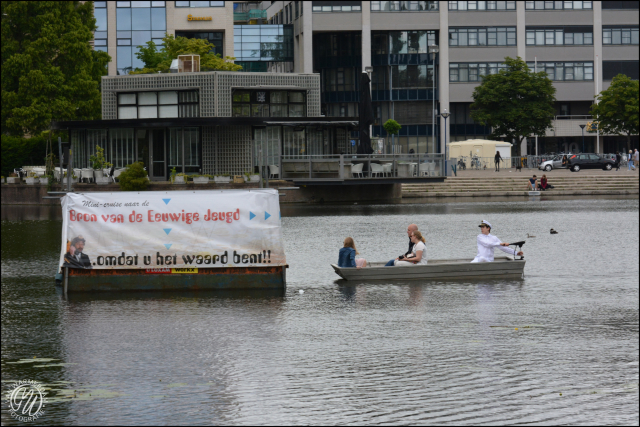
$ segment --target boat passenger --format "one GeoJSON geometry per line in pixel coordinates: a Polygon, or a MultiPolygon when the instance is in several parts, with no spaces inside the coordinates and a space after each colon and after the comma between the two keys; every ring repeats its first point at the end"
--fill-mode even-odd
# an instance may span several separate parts
{"type": "MultiPolygon", "coordinates": [[[[484,219],[479,226],[481,229],[481,233],[477,237],[477,244],[478,252],[475,258],[471,261],[472,263],[483,262],[494,262],[494,248],[497,248],[511,255],[516,255],[515,249],[510,248],[508,243],[501,242],[500,239],[495,236],[490,234],[491,230],[491,224],[484,219]]],[[[523,252],[521,251],[517,253],[518,256],[522,256],[523,252]]]]}
{"type": "Polygon", "coordinates": [[[355,258],[359,253],[356,248],[354,241],[352,237],[347,237],[344,241],[344,247],[339,250],[339,256],[338,267],[354,267],[359,269],[367,265],[366,259],[362,258],[355,258]]]}
{"type": "Polygon", "coordinates": [[[415,224],[410,224],[407,228],[407,234],[409,238],[409,244],[408,251],[406,252],[402,255],[397,258],[391,260],[384,266],[394,266],[396,261],[401,259],[401,257],[405,257],[412,253],[412,251],[414,244],[411,239],[411,236],[412,232],[418,230],[418,226],[415,224]]]}
{"type": "Polygon", "coordinates": [[[395,261],[395,266],[427,265],[426,249],[425,240],[420,231],[416,230],[411,233],[411,241],[414,243],[411,254],[405,256],[401,256],[400,259],[395,261]]]}

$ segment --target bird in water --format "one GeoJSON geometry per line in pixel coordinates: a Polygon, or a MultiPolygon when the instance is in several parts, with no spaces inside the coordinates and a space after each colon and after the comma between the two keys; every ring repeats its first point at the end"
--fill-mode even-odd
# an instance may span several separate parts
{"type": "Polygon", "coordinates": [[[558,232],[552,228],[550,231],[550,234],[558,234],[558,232]]]}
{"type": "Polygon", "coordinates": [[[527,232],[527,238],[534,238],[537,237],[533,235],[529,235],[527,232]]]}

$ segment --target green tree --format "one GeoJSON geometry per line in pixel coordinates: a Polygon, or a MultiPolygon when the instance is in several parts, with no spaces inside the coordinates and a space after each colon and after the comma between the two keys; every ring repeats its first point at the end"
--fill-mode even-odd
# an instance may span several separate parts
{"type": "Polygon", "coordinates": [[[482,76],[482,83],[476,87],[473,93],[474,102],[471,106],[471,116],[475,122],[492,128],[491,138],[496,139],[503,136],[510,140],[516,140],[515,150],[518,149],[523,139],[531,135],[544,135],[547,128],[551,127],[554,113],[555,91],[551,81],[545,72],[532,73],[520,57],[514,59],[506,56],[505,61],[506,69],[502,69],[496,74],[482,76]]]}
{"type": "Polygon", "coordinates": [[[2,133],[22,136],[26,134],[35,135],[50,128],[52,120],[72,120],[99,119],[101,110],[100,77],[108,72],[106,66],[111,59],[105,52],[94,51],[89,44],[93,37],[92,31],[96,28],[93,13],[93,2],[65,1],[2,1],[1,5],[2,59],[2,133]]]}
{"type": "Polygon", "coordinates": [[[627,75],[619,74],[613,78],[610,87],[594,97],[599,101],[591,106],[591,112],[601,133],[606,134],[613,134],[627,137],[627,150],[631,150],[631,135],[638,135],[639,131],[639,84],[638,80],[632,80],[627,75]]]}
{"type": "Polygon", "coordinates": [[[238,71],[242,69],[241,66],[233,63],[234,57],[228,57],[223,58],[218,54],[212,53],[212,49],[216,46],[203,39],[187,38],[179,36],[176,38],[172,35],[167,34],[163,39],[164,45],[159,51],[156,45],[153,41],[146,42],[146,46],[140,47],[136,55],[144,64],[144,69],[136,69],[129,74],[145,74],[161,72],[167,72],[171,65],[172,59],[177,59],[178,55],[189,54],[193,54],[200,55],[200,71],[212,71],[216,70],[225,71],[238,71]]]}
{"type": "Polygon", "coordinates": [[[396,121],[393,119],[388,119],[383,125],[383,127],[387,133],[387,134],[392,135],[397,135],[401,129],[401,125],[396,121]]]}

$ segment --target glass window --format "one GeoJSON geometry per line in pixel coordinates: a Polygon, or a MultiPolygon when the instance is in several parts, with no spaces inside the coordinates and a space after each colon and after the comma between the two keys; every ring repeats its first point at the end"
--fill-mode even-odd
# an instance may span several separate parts
{"type": "Polygon", "coordinates": [[[116,27],[118,31],[124,31],[131,30],[131,8],[116,8],[116,27]]]}
{"type": "Polygon", "coordinates": [[[178,112],[178,106],[176,105],[163,105],[165,106],[160,106],[158,109],[158,117],[160,118],[164,118],[179,117],[178,112]]]}
{"type": "MultiPolygon", "coordinates": [[[[490,45],[509,46],[517,44],[516,37],[516,31],[515,27],[483,27],[479,28],[449,28],[449,46],[481,46],[490,45]]],[[[531,35],[527,39],[527,44],[531,43],[531,35]]],[[[542,35],[544,41],[544,32],[542,35]]]]}
{"type": "Polygon", "coordinates": [[[161,31],[166,30],[166,8],[151,8],[151,22],[152,28],[150,29],[157,31],[161,31]]]}
{"type": "Polygon", "coordinates": [[[158,111],[156,106],[142,106],[138,107],[138,118],[157,118],[158,111]]]}
{"type": "Polygon", "coordinates": [[[96,19],[96,27],[97,25],[96,31],[107,31],[107,10],[105,9],[95,9],[94,11],[94,15],[96,19]]]}
{"type": "Polygon", "coordinates": [[[133,107],[119,107],[118,110],[118,118],[121,119],[135,119],[138,117],[137,114],[137,109],[134,105],[133,107]]]}
{"type": "Polygon", "coordinates": [[[155,92],[139,92],[138,95],[138,105],[156,105],[157,103],[157,93],[155,92]]]}
{"type": "Polygon", "coordinates": [[[159,92],[158,95],[158,104],[178,104],[178,92],[176,91],[167,91],[165,92],[159,92]]]}

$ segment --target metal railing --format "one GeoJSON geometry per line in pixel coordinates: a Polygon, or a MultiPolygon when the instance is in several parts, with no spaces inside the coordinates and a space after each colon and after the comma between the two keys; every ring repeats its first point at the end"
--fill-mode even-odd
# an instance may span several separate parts
{"type": "MultiPolygon", "coordinates": [[[[541,163],[552,160],[561,153],[550,155],[529,155],[514,157],[503,158],[499,165],[500,168],[512,168],[535,169],[539,167],[541,163]]],[[[456,165],[457,171],[466,170],[495,170],[495,157],[461,156],[450,160],[451,165],[456,165]]],[[[615,160],[615,154],[607,153],[598,153],[599,156],[615,160]]],[[[623,158],[620,165],[627,165],[627,160],[623,158]]],[[[567,152],[567,156],[574,155],[567,152]]]]}
{"type": "Polygon", "coordinates": [[[386,178],[413,178],[440,177],[444,176],[444,155],[440,154],[372,154],[368,155],[348,154],[340,155],[281,155],[281,174],[284,179],[302,178],[315,179],[335,179],[346,180],[386,178]]]}

